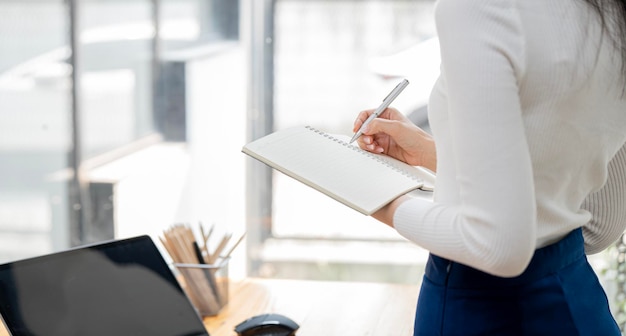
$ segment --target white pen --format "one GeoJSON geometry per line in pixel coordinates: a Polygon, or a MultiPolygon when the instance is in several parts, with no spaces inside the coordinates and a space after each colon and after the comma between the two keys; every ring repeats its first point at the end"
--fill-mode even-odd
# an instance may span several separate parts
{"type": "Polygon", "coordinates": [[[361,126],[351,139],[350,142],[351,144],[353,142],[361,136],[364,129],[371,121],[379,116],[391,103],[404,89],[410,82],[406,79],[405,79],[397,85],[383,100],[382,104],[371,114],[361,126]]]}

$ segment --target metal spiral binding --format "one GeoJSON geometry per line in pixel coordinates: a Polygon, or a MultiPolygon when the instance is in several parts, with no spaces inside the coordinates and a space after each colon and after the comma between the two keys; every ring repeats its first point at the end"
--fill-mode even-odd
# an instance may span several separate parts
{"type": "Polygon", "coordinates": [[[410,174],[396,167],[381,159],[375,155],[371,153],[361,149],[331,135],[315,128],[310,126],[304,126],[308,129],[327,138],[353,150],[367,156],[376,161],[384,165],[408,178],[421,182],[421,180],[410,174]]]}

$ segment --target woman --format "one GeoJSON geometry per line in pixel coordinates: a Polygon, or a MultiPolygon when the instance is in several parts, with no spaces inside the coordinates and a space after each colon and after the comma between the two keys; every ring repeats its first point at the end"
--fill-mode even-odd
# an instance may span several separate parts
{"type": "MultiPolygon", "coordinates": [[[[368,126],[359,140],[360,147],[373,152],[385,153],[411,164],[429,168],[438,174],[434,202],[402,196],[374,214],[375,218],[395,228],[399,233],[431,252],[420,293],[415,322],[415,335],[621,335],[609,310],[606,296],[585,256],[584,249],[593,252],[601,250],[617,238],[626,224],[623,219],[625,175],[626,109],[626,3],[622,0],[439,0],[435,12],[441,51],[441,74],[430,96],[429,117],[433,138],[415,126],[395,109],[388,109],[368,126]],[[620,208],[607,208],[607,199],[617,201],[620,208]]],[[[372,111],[360,112],[354,126],[356,131],[372,111]]]]}

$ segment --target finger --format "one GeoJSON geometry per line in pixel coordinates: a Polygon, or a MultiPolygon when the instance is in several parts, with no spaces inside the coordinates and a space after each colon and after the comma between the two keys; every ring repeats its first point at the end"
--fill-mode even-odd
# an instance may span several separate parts
{"type": "Polygon", "coordinates": [[[403,116],[403,114],[399,112],[396,108],[392,107],[387,107],[381,114],[385,119],[396,120],[397,120],[403,116]]]}
{"type": "Polygon", "coordinates": [[[384,148],[374,139],[374,136],[368,135],[361,135],[361,136],[357,142],[359,147],[364,150],[375,153],[382,153],[384,152],[384,148]]]}
{"type": "Polygon", "coordinates": [[[386,120],[384,119],[379,118],[375,118],[365,127],[363,129],[363,135],[370,136],[379,133],[385,133],[385,126],[383,125],[386,120]]]}
{"type": "Polygon", "coordinates": [[[362,135],[357,139],[357,143],[360,148],[363,149],[367,150],[368,149],[367,146],[371,144],[371,136],[362,135]],[[369,138],[369,139],[367,138],[368,136],[369,138]]]}
{"type": "Polygon", "coordinates": [[[378,143],[374,143],[366,146],[366,150],[375,153],[380,153],[384,152],[384,148],[377,144],[378,143]]]}
{"type": "Polygon", "coordinates": [[[369,151],[371,151],[373,147],[371,146],[374,144],[374,140],[373,136],[363,134],[357,139],[357,143],[360,148],[369,151]]]}
{"type": "Polygon", "coordinates": [[[384,152],[384,148],[380,146],[377,142],[369,143],[359,142],[359,147],[364,150],[375,153],[380,153],[384,152]]]}
{"type": "Polygon", "coordinates": [[[353,125],[353,132],[357,132],[358,130],[368,117],[372,114],[374,110],[370,109],[371,110],[366,110],[362,111],[358,114],[356,119],[353,125]]]}
{"type": "Polygon", "coordinates": [[[383,133],[393,137],[395,132],[394,132],[397,125],[396,121],[380,118],[374,118],[363,130],[363,134],[368,135],[373,135],[379,133],[383,133]]]}
{"type": "Polygon", "coordinates": [[[378,142],[374,141],[372,141],[372,142],[366,145],[365,148],[368,151],[375,153],[381,153],[385,150],[384,149],[378,142]]]}

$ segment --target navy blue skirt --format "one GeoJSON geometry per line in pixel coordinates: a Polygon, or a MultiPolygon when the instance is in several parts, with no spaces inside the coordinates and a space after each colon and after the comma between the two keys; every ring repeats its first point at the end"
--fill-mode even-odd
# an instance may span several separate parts
{"type": "Polygon", "coordinates": [[[418,301],[413,335],[427,336],[472,335],[586,335],[620,336],[620,331],[610,312],[607,297],[585,255],[581,229],[577,229],[557,243],[537,250],[524,274],[513,278],[503,278],[487,274],[467,266],[444,259],[431,254],[427,264],[418,301]]]}

